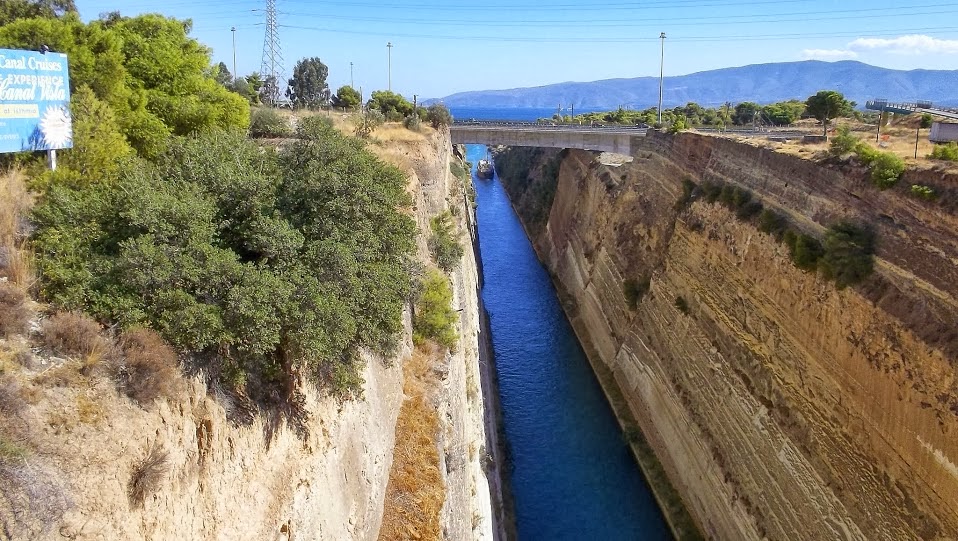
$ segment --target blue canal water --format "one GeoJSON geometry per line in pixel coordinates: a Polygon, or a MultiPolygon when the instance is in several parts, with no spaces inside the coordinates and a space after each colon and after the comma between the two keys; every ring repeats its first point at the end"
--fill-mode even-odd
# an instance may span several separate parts
{"type": "MultiPolygon", "coordinates": [[[[625,443],[619,427],[573,331],[560,306],[548,273],[539,262],[497,177],[492,180],[475,180],[478,204],[477,215],[484,282],[482,297],[490,316],[491,334],[498,371],[504,429],[508,450],[511,488],[514,496],[519,540],[665,540],[671,538],[657,505],[625,443]]],[[[474,163],[485,156],[486,147],[471,144],[467,149],[468,159],[474,163]]]]}

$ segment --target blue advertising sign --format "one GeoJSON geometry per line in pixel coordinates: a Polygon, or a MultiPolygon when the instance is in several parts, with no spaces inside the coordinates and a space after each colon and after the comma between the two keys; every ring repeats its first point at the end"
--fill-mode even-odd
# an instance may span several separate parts
{"type": "Polygon", "coordinates": [[[67,55],[61,53],[0,49],[0,153],[59,149],[72,147],[72,122],[69,109],[70,96],[67,55]]]}

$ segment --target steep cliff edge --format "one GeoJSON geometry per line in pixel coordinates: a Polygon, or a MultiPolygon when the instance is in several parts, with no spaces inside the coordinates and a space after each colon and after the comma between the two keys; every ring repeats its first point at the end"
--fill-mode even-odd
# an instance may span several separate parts
{"type": "MultiPolygon", "coordinates": [[[[292,428],[277,414],[257,409],[233,394],[208,386],[204,377],[175,377],[182,390],[173,398],[137,405],[94,368],[99,358],[55,358],[34,345],[40,328],[35,316],[32,330],[0,338],[0,413],[24,425],[26,451],[7,449],[8,441],[0,439],[0,539],[277,539],[379,539],[389,476],[402,438],[396,423],[404,401],[404,366],[414,357],[410,313],[406,310],[399,349],[390,359],[364,354],[361,395],[349,401],[319,393],[309,384],[303,390],[303,410],[309,414],[304,426],[292,428]],[[135,486],[145,487],[136,498],[131,495],[135,486]]],[[[492,539],[495,527],[488,478],[498,474],[486,461],[479,356],[481,342],[478,270],[471,250],[451,274],[459,335],[458,348],[426,368],[437,376],[439,389],[428,405],[439,413],[438,433],[428,435],[440,460],[442,523],[445,539],[492,539]]],[[[448,133],[428,130],[421,134],[387,125],[382,141],[370,148],[406,172],[421,232],[419,260],[429,260],[425,237],[431,217],[449,207],[465,209],[460,180],[449,173],[451,155],[448,133]]],[[[457,235],[468,244],[470,222],[463,217],[455,222],[457,235]]],[[[30,311],[46,310],[31,303],[30,311]]]]}
{"type": "MultiPolygon", "coordinates": [[[[756,147],[690,134],[671,135],[649,134],[627,163],[604,165],[587,151],[537,152],[534,164],[499,171],[544,263],[552,273],[574,327],[592,359],[609,367],[653,449],[705,534],[720,539],[952,539],[958,536],[958,379],[955,375],[958,307],[958,218],[943,206],[915,200],[894,191],[878,192],[855,169],[840,170],[756,147]],[[687,205],[676,205],[683,193],[683,180],[719,182],[748,189],[766,206],[786,215],[795,228],[820,237],[825,228],[845,218],[872,225],[878,236],[875,272],[862,284],[841,290],[818,275],[796,269],[785,246],[721,206],[694,199],[687,205]],[[625,283],[648,284],[648,292],[636,294],[633,308],[623,291],[625,283]]],[[[957,179],[935,178],[939,186],[953,186],[957,179]]],[[[506,151],[496,164],[517,161],[506,151]]]]}

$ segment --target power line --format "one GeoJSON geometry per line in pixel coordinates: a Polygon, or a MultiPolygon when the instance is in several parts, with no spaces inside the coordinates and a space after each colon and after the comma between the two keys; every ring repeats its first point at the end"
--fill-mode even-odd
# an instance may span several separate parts
{"type": "MultiPolygon", "coordinates": [[[[658,41],[658,37],[631,37],[627,38],[611,37],[573,37],[569,36],[551,37],[520,37],[479,35],[404,33],[389,31],[378,32],[372,31],[350,30],[339,28],[292,25],[279,25],[283,28],[345,34],[398,37],[426,39],[489,42],[565,43],[636,43],[658,41]]],[[[864,33],[857,31],[849,32],[812,33],[732,35],[690,35],[670,37],[670,41],[681,42],[723,42],[733,39],[740,41],[776,41],[799,40],[809,38],[848,37],[860,37],[864,33]]],[[[958,31],[958,27],[902,28],[868,31],[867,36],[874,37],[896,36],[910,32],[921,32],[927,34],[943,34],[958,31]]]]}
{"type": "MultiPolygon", "coordinates": [[[[826,15],[821,12],[802,12],[775,14],[741,15],[658,19],[644,18],[642,23],[625,22],[620,19],[576,20],[551,20],[497,21],[496,27],[571,27],[580,28],[584,25],[608,27],[658,27],[665,23],[671,27],[682,26],[710,26],[718,22],[727,22],[731,24],[741,20],[743,24],[766,23],[871,19],[876,18],[888,18],[888,14],[861,14],[861,10],[838,10],[826,15]],[[798,18],[777,18],[764,20],[765,18],[786,16],[798,18]],[[836,14],[847,13],[855,15],[836,16],[836,14]],[[807,17],[810,15],[824,15],[821,17],[807,17]]],[[[283,12],[284,14],[300,18],[320,17],[327,19],[363,22],[406,23],[418,25],[429,25],[440,24],[458,26],[474,26],[475,22],[458,19],[434,19],[410,18],[350,16],[308,13],[304,12],[283,12]]],[[[909,13],[895,13],[896,21],[904,17],[953,14],[958,13],[958,9],[931,11],[914,11],[914,9],[945,6],[954,8],[955,4],[933,4],[926,6],[911,6],[909,13]]],[[[867,11],[881,11],[881,8],[867,11]]]]}

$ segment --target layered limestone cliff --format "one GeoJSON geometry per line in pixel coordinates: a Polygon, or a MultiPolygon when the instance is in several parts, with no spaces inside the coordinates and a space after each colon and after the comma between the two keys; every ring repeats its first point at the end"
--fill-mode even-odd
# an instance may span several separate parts
{"type": "MultiPolygon", "coordinates": [[[[411,324],[407,309],[401,346],[393,359],[365,357],[363,396],[345,402],[304,388],[304,408],[310,415],[304,430],[294,430],[279,418],[257,412],[194,378],[186,378],[180,398],[141,408],[119,394],[109,380],[81,374],[69,381],[47,386],[43,374],[63,369],[73,374],[78,360],[33,358],[21,368],[7,363],[8,353],[25,349],[26,336],[0,340],[0,372],[13,370],[29,403],[20,411],[24,421],[37,429],[35,448],[43,451],[25,456],[16,469],[24,488],[9,500],[0,498],[0,539],[130,539],[371,540],[379,538],[388,479],[397,441],[396,425],[403,399],[403,364],[413,352],[411,324]],[[152,448],[157,450],[150,490],[140,504],[128,495],[133,473],[142,470],[152,448]]],[[[484,461],[485,433],[479,359],[480,346],[478,272],[473,252],[469,249],[452,278],[462,333],[458,349],[432,368],[440,376],[441,390],[432,405],[440,412],[440,433],[435,435],[446,489],[442,518],[445,539],[492,539],[494,528],[490,489],[498,490],[498,472],[484,461]]],[[[465,208],[460,182],[448,172],[451,157],[448,133],[430,131],[423,135],[402,131],[409,135],[373,147],[382,157],[406,170],[421,231],[429,232],[429,218],[449,206],[465,208]]],[[[464,244],[470,242],[469,221],[457,221],[464,244]]],[[[429,259],[422,237],[420,259],[429,259]]]]}
{"type": "MultiPolygon", "coordinates": [[[[504,181],[542,259],[554,277],[570,319],[592,360],[610,368],[651,446],[705,535],[717,539],[958,539],[958,237],[958,218],[947,206],[911,198],[899,191],[878,192],[860,171],[846,165],[827,166],[732,141],[690,134],[668,135],[651,133],[625,163],[604,161],[586,151],[537,152],[527,181],[524,168],[512,165],[512,177],[504,181]],[[871,225],[879,236],[874,273],[861,284],[841,290],[818,274],[804,272],[792,265],[787,247],[720,205],[697,200],[682,206],[683,180],[720,182],[749,189],[765,206],[786,215],[794,228],[821,237],[825,228],[844,218],[871,225]],[[632,308],[623,289],[626,282],[650,285],[632,308]]],[[[942,191],[956,187],[958,180],[941,175],[922,179],[942,191]]],[[[500,161],[515,162],[519,151],[507,150],[500,161]]]]}

